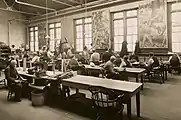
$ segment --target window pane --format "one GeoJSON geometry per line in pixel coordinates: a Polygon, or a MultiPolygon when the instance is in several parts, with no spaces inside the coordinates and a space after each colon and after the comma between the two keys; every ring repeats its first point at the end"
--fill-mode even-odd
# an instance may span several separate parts
{"type": "Polygon", "coordinates": [[[57,39],[61,39],[61,28],[57,28],[56,31],[56,37],[57,39]]]}
{"type": "Polygon", "coordinates": [[[34,42],[30,42],[30,51],[34,51],[34,42]]]}
{"type": "Polygon", "coordinates": [[[123,40],[123,36],[115,36],[114,39],[114,43],[121,43],[122,45],[123,40]]]}
{"type": "Polygon", "coordinates": [[[83,38],[83,33],[81,32],[77,32],[76,34],[76,38],[83,38]]]}
{"type": "Polygon", "coordinates": [[[54,24],[50,24],[49,27],[50,28],[54,28],[54,24]]]}
{"type": "Polygon", "coordinates": [[[76,51],[82,51],[83,49],[83,45],[81,44],[76,44],[76,51]]]}
{"type": "Polygon", "coordinates": [[[137,34],[137,27],[127,27],[127,34],[130,35],[137,34]]]}
{"type": "Polygon", "coordinates": [[[35,29],[32,27],[31,26],[30,31],[33,31],[35,29]]]}
{"type": "Polygon", "coordinates": [[[85,18],[85,23],[89,23],[93,21],[92,20],[91,18],[85,18]]]}
{"type": "Polygon", "coordinates": [[[83,46],[83,39],[76,39],[76,44],[82,44],[83,46]]]}
{"type": "Polygon", "coordinates": [[[181,44],[181,43],[172,43],[172,51],[175,52],[181,52],[181,46],[180,48],[181,44]]]}
{"type": "Polygon", "coordinates": [[[175,10],[181,10],[181,2],[173,4],[172,5],[172,11],[175,10]]]}
{"type": "Polygon", "coordinates": [[[77,24],[82,24],[83,22],[83,20],[81,19],[77,20],[74,22],[77,24]]]}
{"type": "Polygon", "coordinates": [[[79,31],[83,31],[83,26],[82,25],[78,25],[77,27],[76,25],[76,31],[78,32],[79,31]]]}
{"type": "Polygon", "coordinates": [[[34,36],[34,32],[30,32],[30,36],[33,37],[34,36]]]}
{"type": "Polygon", "coordinates": [[[119,13],[114,13],[114,19],[124,18],[123,17],[123,12],[117,12],[119,13]]]}
{"type": "Polygon", "coordinates": [[[130,18],[132,19],[127,19],[127,26],[131,26],[129,27],[133,26],[137,27],[137,18],[130,18]]]}
{"type": "Polygon", "coordinates": [[[61,23],[57,23],[56,22],[55,27],[61,27],[61,23]]]}
{"type": "Polygon", "coordinates": [[[133,10],[131,11],[127,11],[127,17],[130,17],[137,16],[137,10],[133,10]]]}
{"type": "Polygon", "coordinates": [[[181,34],[181,33],[176,33],[172,33],[172,43],[177,43],[181,42],[181,38],[180,40],[181,36],[180,34],[181,34]]]}
{"type": "Polygon", "coordinates": [[[114,51],[121,51],[122,46],[121,42],[120,44],[116,43],[114,43],[114,51]]]}
{"type": "Polygon", "coordinates": [[[39,51],[38,45],[39,46],[37,41],[36,43],[35,41],[35,51],[39,51]]]}
{"type": "Polygon", "coordinates": [[[181,25],[180,16],[181,16],[181,12],[176,12],[172,13],[172,25],[174,26],[181,25]]]}
{"type": "Polygon", "coordinates": [[[54,39],[54,29],[50,29],[50,39],[54,39]]]}
{"type": "Polygon", "coordinates": [[[35,27],[35,30],[38,30],[38,27],[35,27]]]}

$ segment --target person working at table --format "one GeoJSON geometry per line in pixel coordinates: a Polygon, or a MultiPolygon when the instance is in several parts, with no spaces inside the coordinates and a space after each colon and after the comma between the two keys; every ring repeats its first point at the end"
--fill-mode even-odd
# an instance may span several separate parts
{"type": "Polygon", "coordinates": [[[110,60],[110,58],[112,55],[109,49],[107,47],[106,50],[103,54],[102,57],[102,61],[105,63],[110,60]]]}
{"type": "Polygon", "coordinates": [[[150,72],[151,71],[152,71],[154,67],[159,67],[160,65],[158,58],[155,56],[154,57],[154,53],[151,52],[149,55],[149,59],[147,65],[146,64],[146,68],[148,75],[150,72]]]}
{"type": "Polygon", "coordinates": [[[94,48],[93,53],[90,58],[90,62],[92,62],[96,65],[99,65],[100,63],[100,55],[94,48]]]}
{"type": "Polygon", "coordinates": [[[170,64],[168,72],[171,73],[171,69],[174,68],[179,68],[180,66],[180,58],[178,54],[177,53],[173,53],[175,54],[172,54],[172,57],[171,55],[168,62],[170,63],[170,64]]]}
{"type": "Polygon", "coordinates": [[[118,79],[119,79],[119,73],[114,70],[114,64],[113,64],[116,59],[116,57],[115,56],[111,56],[109,62],[108,60],[104,66],[104,69],[107,75],[107,78],[118,79]]]}
{"type": "Polygon", "coordinates": [[[21,100],[22,86],[20,82],[21,77],[19,75],[16,69],[16,64],[17,64],[16,60],[12,60],[9,65],[5,70],[5,76],[7,80],[7,84],[9,88],[10,87],[11,90],[15,92],[15,96],[14,100],[18,102],[22,101],[21,100]]]}
{"type": "Polygon", "coordinates": [[[33,54],[33,59],[32,57],[31,63],[34,65],[39,62],[40,57],[38,55],[35,51],[33,54]]]}

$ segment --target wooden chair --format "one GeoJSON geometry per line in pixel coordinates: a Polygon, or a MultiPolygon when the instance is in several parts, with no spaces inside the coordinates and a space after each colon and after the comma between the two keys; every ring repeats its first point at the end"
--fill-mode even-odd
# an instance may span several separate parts
{"type": "Polygon", "coordinates": [[[151,76],[151,80],[155,79],[157,75],[159,77],[160,83],[160,84],[164,83],[164,67],[165,66],[161,65],[157,67],[153,67],[150,73],[152,74],[150,74],[151,76]]]}
{"type": "Polygon", "coordinates": [[[89,90],[92,94],[92,96],[93,108],[95,109],[96,113],[96,120],[103,119],[103,120],[107,119],[109,120],[113,119],[117,114],[121,120],[122,120],[122,114],[124,107],[122,103],[123,95],[123,94],[120,95],[113,91],[106,88],[101,87],[97,86],[91,86],[90,88],[89,86],[89,90]]]}
{"type": "Polygon", "coordinates": [[[178,65],[174,65],[170,64],[169,69],[171,74],[173,70],[174,71],[178,72],[179,76],[181,72],[181,68],[180,64],[178,65]]]}

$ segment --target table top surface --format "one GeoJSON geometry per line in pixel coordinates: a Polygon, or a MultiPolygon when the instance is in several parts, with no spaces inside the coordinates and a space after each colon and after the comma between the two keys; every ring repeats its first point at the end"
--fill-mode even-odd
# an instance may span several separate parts
{"type": "Polygon", "coordinates": [[[132,93],[133,92],[140,88],[142,85],[142,83],[137,83],[124,81],[116,80],[101,78],[89,76],[76,75],[78,76],[75,76],[71,78],[67,79],[63,79],[62,82],[63,84],[67,82],[69,83],[73,83],[86,85],[89,86],[100,86],[110,89],[126,92],[132,93]]]}
{"type": "MultiPolygon", "coordinates": [[[[56,80],[56,78],[54,78],[58,75],[63,74],[63,72],[57,71],[53,72],[55,71],[46,71],[46,75],[45,76],[41,76],[41,78],[46,79],[56,80]]],[[[24,75],[30,77],[37,77],[33,74],[28,74],[28,72],[27,71],[23,71],[23,69],[21,68],[17,68],[17,70],[20,75],[24,75]]]]}
{"type": "Polygon", "coordinates": [[[97,65],[94,66],[82,64],[86,67],[84,68],[91,69],[95,69],[99,70],[103,69],[103,68],[97,65]]]}
{"type": "Polygon", "coordinates": [[[140,74],[138,73],[142,73],[146,71],[146,69],[142,68],[132,68],[124,67],[126,68],[115,67],[116,70],[120,72],[125,72],[136,73],[140,74]],[[126,69],[126,71],[123,70],[126,69]]]}

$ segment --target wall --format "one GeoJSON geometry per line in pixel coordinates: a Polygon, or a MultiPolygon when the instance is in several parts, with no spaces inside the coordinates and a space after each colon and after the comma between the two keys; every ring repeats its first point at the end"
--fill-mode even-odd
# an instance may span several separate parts
{"type": "MultiPolygon", "coordinates": [[[[144,3],[144,1],[137,1],[139,2],[135,2],[121,5],[111,6],[106,8],[102,8],[95,10],[93,10],[89,12],[76,13],[76,14],[64,16],[62,17],[56,17],[48,20],[49,22],[50,23],[58,21],[61,21],[62,25],[62,38],[67,37],[70,44],[71,43],[73,45],[75,40],[74,31],[74,19],[83,17],[90,16],[93,14],[91,13],[96,11],[106,9],[104,10],[109,10],[110,12],[111,13],[119,11],[127,10],[131,9],[138,8],[140,4],[144,3]]],[[[40,23],[40,22],[35,22],[28,25],[29,26],[34,26],[40,23]]],[[[168,2],[172,2],[174,0],[168,0],[168,2]]],[[[45,22],[46,21],[41,21],[41,22],[45,22]]]]}
{"type": "MultiPolygon", "coordinates": [[[[10,43],[10,45],[13,45],[14,44],[16,48],[20,47],[20,45],[25,43],[26,39],[26,25],[23,23],[19,21],[20,22],[16,21],[12,21],[10,25],[9,23],[9,36],[8,33],[8,20],[15,19],[15,18],[17,19],[21,18],[24,19],[24,18],[21,14],[9,12],[7,11],[0,10],[0,37],[1,35],[0,41],[1,41],[7,44],[10,43]],[[9,38],[9,42],[8,40],[9,38]]],[[[5,8],[5,6],[2,2],[4,1],[1,1],[0,4],[0,8],[5,8]]]]}

